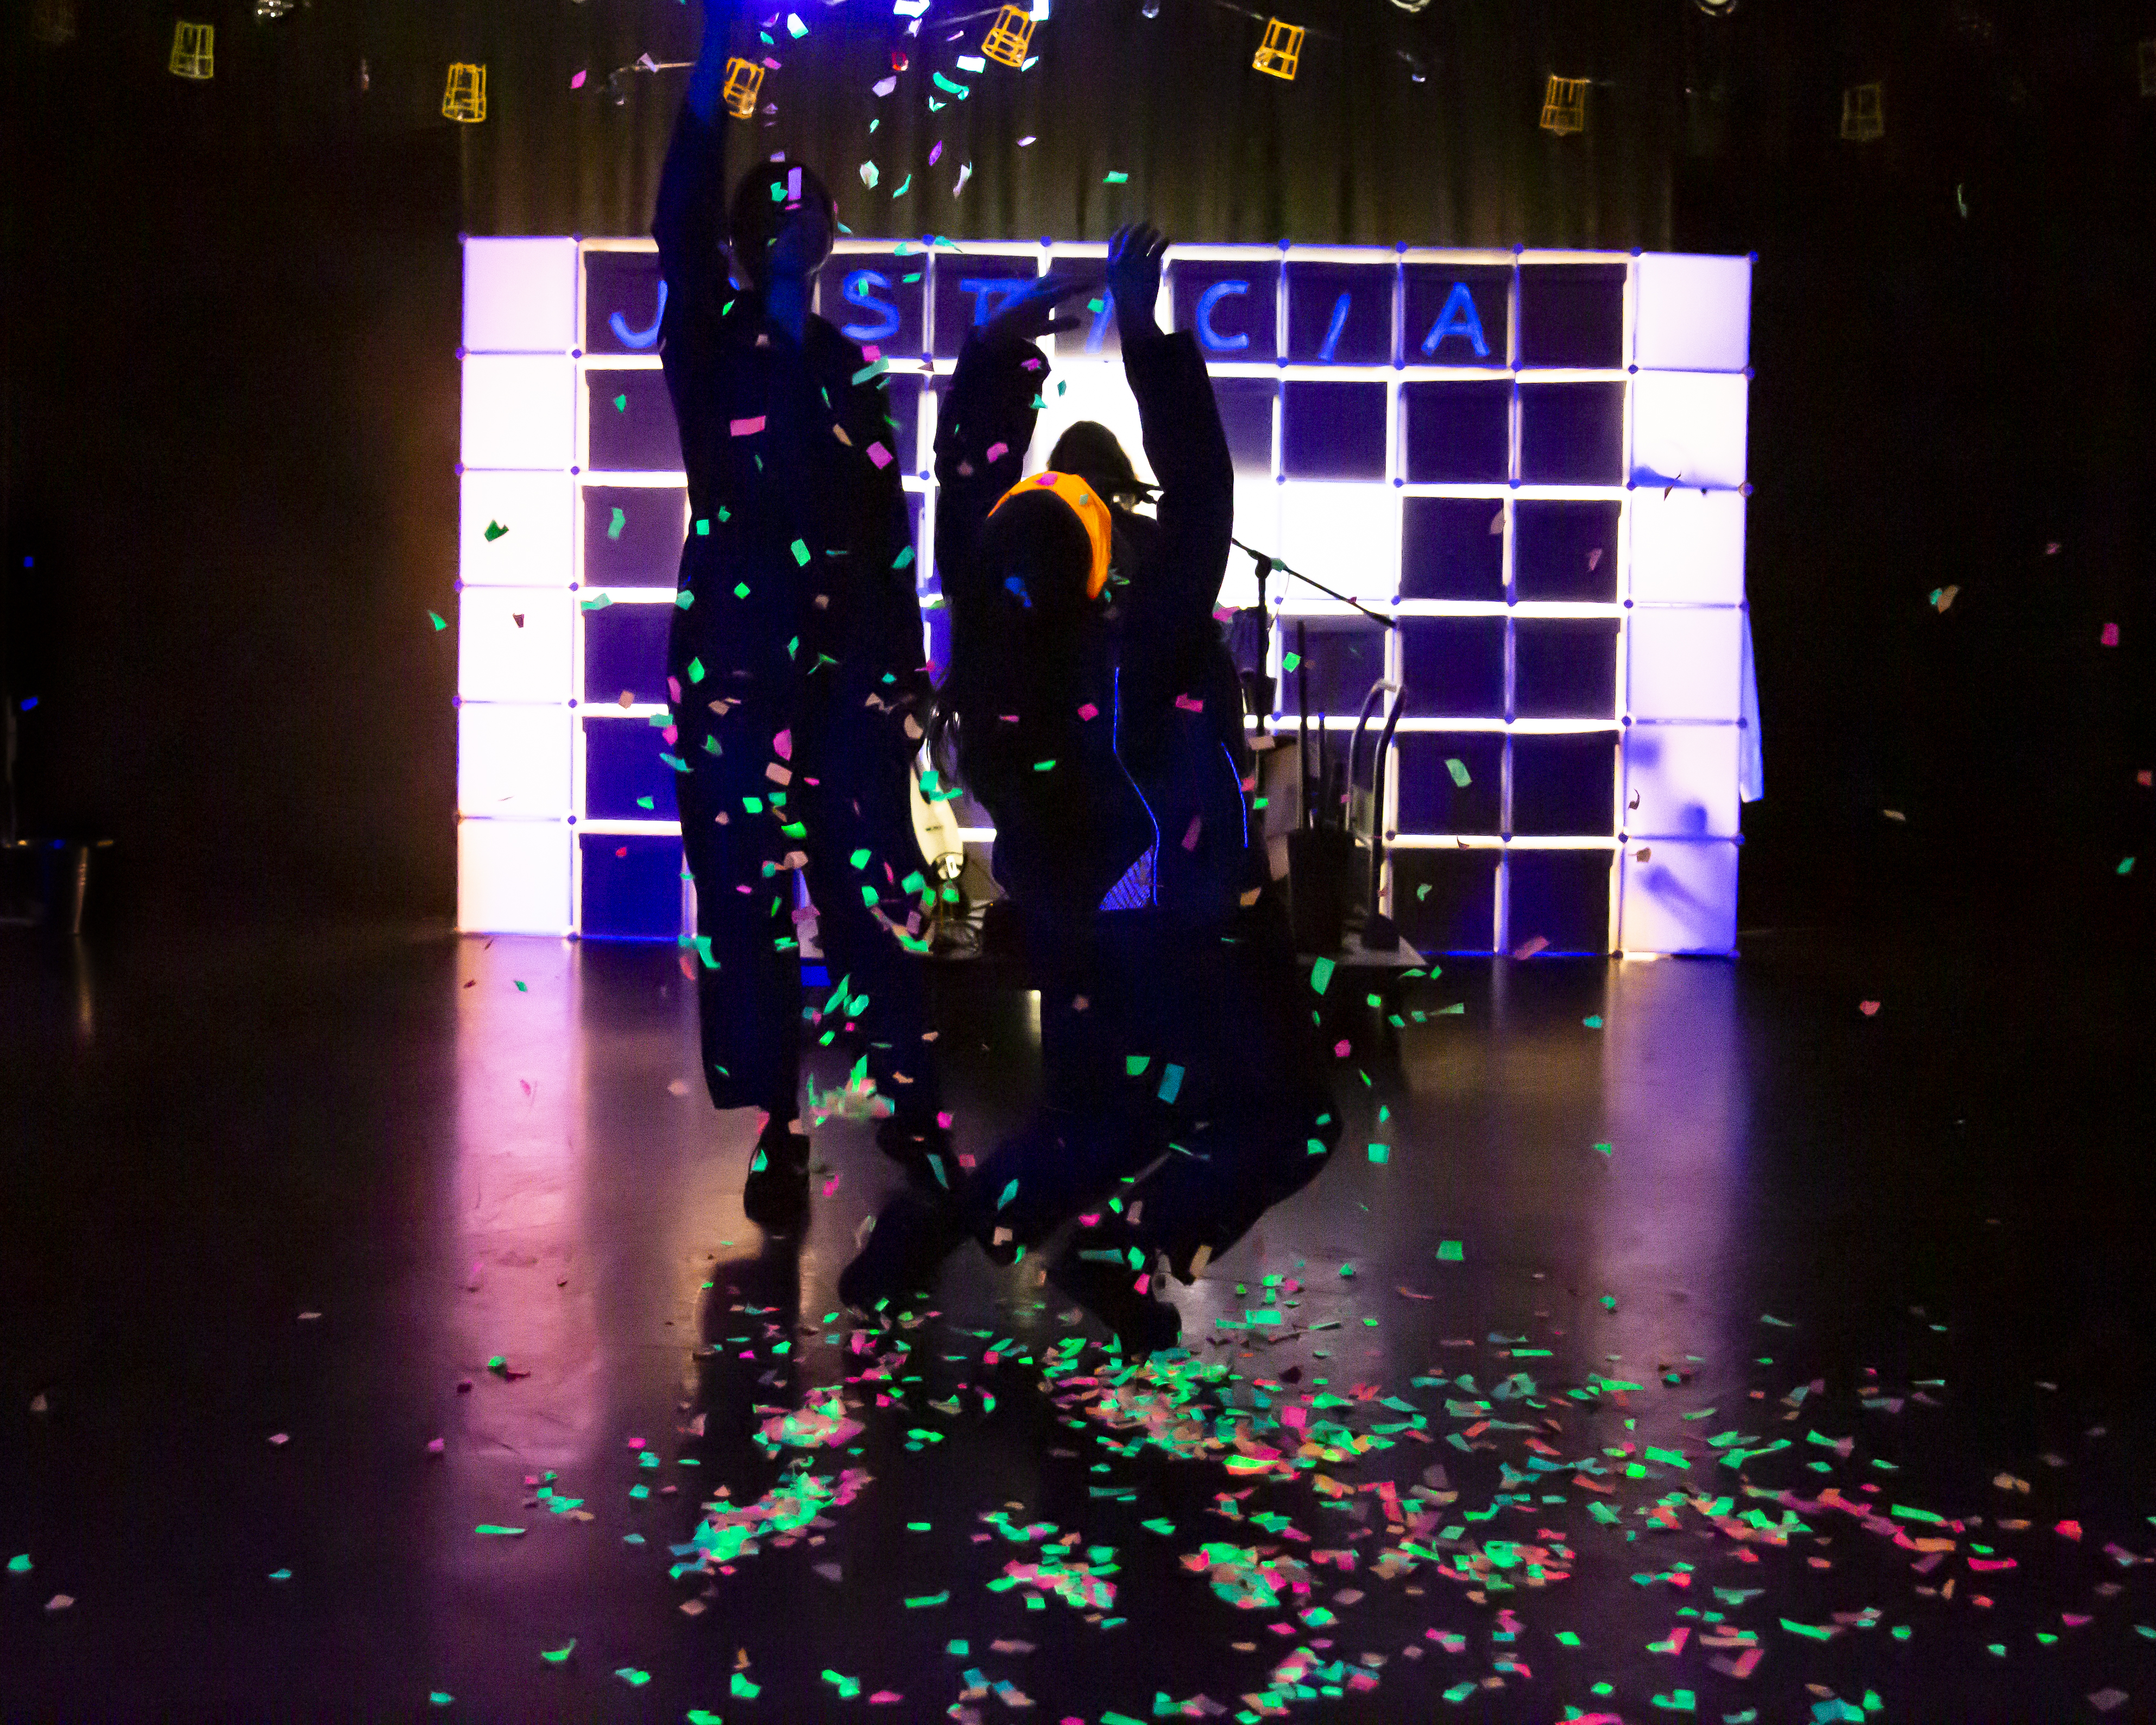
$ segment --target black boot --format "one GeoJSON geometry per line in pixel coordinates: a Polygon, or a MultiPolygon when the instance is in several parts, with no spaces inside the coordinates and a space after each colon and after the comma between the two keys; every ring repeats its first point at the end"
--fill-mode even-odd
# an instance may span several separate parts
{"type": "Polygon", "coordinates": [[[905,1171],[911,1186],[932,1200],[947,1203],[960,1188],[962,1171],[952,1148],[948,1130],[932,1123],[926,1127],[894,1117],[879,1124],[876,1135],[879,1147],[905,1171]]]}
{"type": "Polygon", "coordinates": [[[1085,1256],[1075,1242],[1049,1266],[1048,1280],[1110,1327],[1127,1354],[1142,1358],[1155,1352],[1176,1346],[1180,1336],[1180,1315],[1173,1306],[1137,1291],[1135,1273],[1122,1257],[1105,1255],[1109,1249],[1096,1247],[1085,1249],[1105,1253],[1099,1258],[1085,1256]]]}
{"type": "Polygon", "coordinates": [[[943,1260],[965,1240],[967,1230],[952,1206],[934,1201],[912,1191],[902,1190],[886,1202],[860,1253],[841,1271],[837,1288],[842,1303],[858,1312],[870,1314],[886,1301],[903,1301],[927,1292],[943,1260]]]}
{"type": "Polygon", "coordinates": [[[769,1233],[790,1233],[805,1222],[808,1207],[809,1140],[806,1136],[773,1119],[767,1124],[757,1140],[742,1193],[742,1207],[748,1219],[769,1233]]]}

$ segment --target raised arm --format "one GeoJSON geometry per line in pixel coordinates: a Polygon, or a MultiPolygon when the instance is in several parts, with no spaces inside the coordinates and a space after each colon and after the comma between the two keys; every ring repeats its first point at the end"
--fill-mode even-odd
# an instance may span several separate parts
{"type": "Polygon", "coordinates": [[[706,0],[705,33],[662,172],[653,224],[670,312],[677,305],[684,315],[717,305],[728,289],[721,245],[726,194],[726,116],[720,110],[730,38],[738,0],[706,0]]]}
{"type": "Polygon", "coordinates": [[[1107,275],[1116,309],[1126,375],[1138,408],[1145,453],[1160,487],[1157,549],[1124,597],[1127,640],[1169,647],[1200,626],[1209,627],[1229,552],[1234,509],[1234,469],[1214,393],[1194,339],[1187,332],[1163,335],[1153,314],[1166,241],[1147,224],[1119,231],[1111,246],[1107,275]]]}
{"type": "Polygon", "coordinates": [[[1042,336],[1075,326],[1077,319],[1055,315],[1062,301],[1096,286],[1097,276],[1089,272],[1046,275],[1013,301],[966,341],[939,418],[935,451],[938,485],[936,542],[937,564],[947,582],[970,560],[982,524],[996,501],[1022,476],[1025,454],[1032,439],[1049,367],[1038,342],[1042,336]]]}

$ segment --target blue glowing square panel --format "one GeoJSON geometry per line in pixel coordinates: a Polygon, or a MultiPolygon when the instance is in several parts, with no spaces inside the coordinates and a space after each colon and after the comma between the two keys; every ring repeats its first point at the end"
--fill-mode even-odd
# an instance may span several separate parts
{"type": "MultiPolygon", "coordinates": [[[[1740,777],[1757,744],[1746,723],[1745,537],[1750,260],[1696,255],[1322,247],[1173,247],[1156,313],[1163,328],[1189,331],[1209,368],[1236,469],[1236,537],[1274,561],[1260,621],[1275,706],[1250,721],[1291,737],[1303,708],[1343,735],[1373,685],[1399,685],[1403,714],[1387,769],[1385,903],[1409,941],[1430,952],[1728,952],[1734,949],[1740,777]]],[[[686,933],[668,745],[665,649],[686,506],[677,434],[656,351],[665,289],[648,240],[469,239],[463,336],[458,655],[459,924],[470,929],[663,939],[686,933]]],[[[1099,241],[944,243],[846,239],[819,280],[819,311],[891,367],[883,388],[914,525],[930,659],[948,650],[931,544],[937,398],[969,330],[1040,271],[1103,254],[1099,241]]],[[[1106,424],[1150,479],[1105,293],[1054,341],[1031,469],[1075,419],[1106,424]]],[[[1253,559],[1238,551],[1222,588],[1223,608],[1256,603],[1253,559]]],[[[968,846],[986,843],[985,815],[958,804],[968,846]]]]}

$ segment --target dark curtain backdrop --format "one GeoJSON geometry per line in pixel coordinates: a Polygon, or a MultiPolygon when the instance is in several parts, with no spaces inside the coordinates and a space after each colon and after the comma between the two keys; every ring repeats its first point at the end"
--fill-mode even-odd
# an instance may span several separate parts
{"type": "MultiPolygon", "coordinates": [[[[878,0],[794,0],[809,36],[773,27],[767,116],[737,126],[742,157],[782,147],[821,164],[860,233],[1098,238],[1142,212],[1184,239],[1758,250],[1750,571],[1768,745],[1768,800],[1747,811],[1744,925],[1912,923],[1948,911],[1964,927],[2035,926],[2046,938],[2110,941],[2144,902],[2151,871],[2149,609],[2152,182],[2156,102],[2138,94],[2135,43],[2156,34],[2156,0],[1743,0],[1727,18],[1676,0],[1298,0],[1285,14],[1311,28],[1292,85],[1250,69],[1261,21],[1205,0],[1058,0],[1031,72],[959,73],[988,18],[906,29],[878,0]],[[1591,78],[1584,136],[1555,138],[1536,123],[1550,74],[1591,78]],[[1885,83],[1887,135],[1861,146],[1837,136],[1845,85],[1885,83]],[[872,95],[896,47],[911,58],[892,96],[872,95]],[[929,112],[938,69],[973,92],[929,112]]],[[[23,723],[24,815],[33,827],[116,837],[116,910],[151,914],[448,915],[453,903],[458,233],[641,233],[684,74],[611,73],[693,54],[701,14],[679,0],[313,0],[269,20],[234,0],[9,0],[0,29],[0,511],[7,535],[6,665],[23,723]],[[188,84],[166,71],[175,13],[217,24],[215,78],[188,84]],[[489,119],[460,127],[439,113],[450,60],[487,64],[489,119]]]]}

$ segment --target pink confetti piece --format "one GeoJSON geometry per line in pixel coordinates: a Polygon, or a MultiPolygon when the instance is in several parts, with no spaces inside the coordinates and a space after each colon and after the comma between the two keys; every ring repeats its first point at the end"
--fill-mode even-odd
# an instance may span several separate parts
{"type": "Polygon", "coordinates": [[[1342,1039],[1335,1044],[1334,1050],[1336,1056],[1341,1058],[1347,1058],[1351,1052],[1352,1044],[1348,1039],[1342,1039]]]}
{"type": "Polygon", "coordinates": [[[954,1114],[948,1111],[939,1111],[937,1117],[938,1126],[947,1130],[952,1127],[954,1122],[954,1114]]]}
{"type": "Polygon", "coordinates": [[[1096,705],[1087,701],[1077,709],[1078,715],[1082,721],[1091,721],[1097,716],[1099,710],[1096,705]]]}
{"type": "Polygon", "coordinates": [[[773,740],[774,752],[783,759],[791,760],[792,739],[789,727],[777,733],[773,740]]]}
{"type": "Polygon", "coordinates": [[[425,1447],[430,1455],[443,1455],[445,1451],[445,1440],[440,1437],[437,1437],[429,1440],[425,1447]]]}
{"type": "Polygon", "coordinates": [[[1203,712],[1204,709],[1204,699],[1185,695],[1178,695],[1175,700],[1175,705],[1179,710],[1194,712],[1203,712]]]}
{"type": "Polygon", "coordinates": [[[1860,1002],[1860,1011],[1866,1017],[1876,1016],[1881,1009],[1881,1004],[1879,1000],[1866,1000],[1860,1002]]]}
{"type": "Polygon", "coordinates": [[[2120,634],[2118,625],[2115,623],[2107,623],[2103,625],[2100,639],[2102,644],[2107,647],[2113,647],[2119,644],[2120,634]]]}
{"type": "Polygon", "coordinates": [[[880,470],[891,465],[895,458],[881,441],[870,444],[866,452],[872,463],[877,469],[880,470]]]}
{"type": "Polygon", "coordinates": [[[730,421],[730,431],[732,435],[738,437],[760,434],[765,429],[766,416],[759,415],[752,418],[738,418],[730,421]]]}
{"type": "Polygon", "coordinates": [[[991,462],[997,460],[1008,451],[1009,445],[1001,440],[989,447],[986,452],[985,459],[991,462]]]}
{"type": "Polygon", "coordinates": [[[1200,834],[1202,825],[1202,816],[1194,815],[1181,841],[1182,847],[1187,851],[1194,851],[1200,834]]]}
{"type": "Polygon", "coordinates": [[[582,88],[586,80],[586,71],[580,69],[572,79],[570,87],[573,90],[582,88]]]}
{"type": "Polygon", "coordinates": [[[939,140],[932,148],[928,158],[928,165],[933,167],[940,158],[942,150],[942,142],[939,140]]]}
{"type": "Polygon", "coordinates": [[[290,1435],[285,1433],[278,1433],[270,1435],[268,1440],[272,1445],[281,1446],[290,1443],[290,1435]]]}

